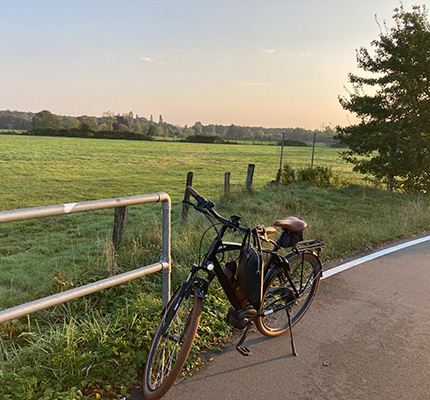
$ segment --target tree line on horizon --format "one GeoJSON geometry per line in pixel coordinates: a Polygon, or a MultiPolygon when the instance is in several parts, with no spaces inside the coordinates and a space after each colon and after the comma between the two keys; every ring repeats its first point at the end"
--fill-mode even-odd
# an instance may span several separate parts
{"type": "Polygon", "coordinates": [[[228,126],[216,124],[203,125],[199,120],[191,128],[186,125],[182,127],[165,122],[161,114],[156,122],[151,115],[149,119],[136,115],[131,112],[124,114],[116,114],[110,111],[103,113],[101,117],[87,116],[74,117],[56,115],[45,109],[37,113],[5,110],[0,110],[0,129],[13,130],[54,129],[93,131],[127,131],[151,137],[168,137],[185,139],[194,136],[216,136],[225,140],[246,140],[256,142],[280,142],[284,133],[286,140],[298,141],[310,143],[314,140],[329,145],[336,145],[337,142],[333,139],[335,132],[331,126],[327,126],[320,130],[310,130],[302,128],[273,128],[242,126],[232,124],[228,126]]]}

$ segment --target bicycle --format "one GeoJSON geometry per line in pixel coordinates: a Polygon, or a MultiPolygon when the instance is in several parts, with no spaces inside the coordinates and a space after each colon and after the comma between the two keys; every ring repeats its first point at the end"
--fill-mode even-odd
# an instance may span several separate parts
{"type": "Polygon", "coordinates": [[[191,350],[199,323],[203,301],[207,294],[209,286],[216,276],[231,305],[226,319],[232,327],[245,330],[236,348],[243,355],[249,355],[250,351],[242,345],[250,327],[254,322],[256,327],[263,335],[271,337],[278,336],[290,331],[292,352],[296,355],[292,333],[292,327],[300,320],[310,307],[318,290],[322,269],[319,254],[325,244],[319,240],[302,241],[302,232],[307,226],[306,222],[294,217],[275,221],[274,225],[282,229],[282,233],[276,241],[267,236],[276,233],[276,227],[256,226],[253,231],[257,239],[272,245],[272,249],[260,248],[261,252],[267,255],[267,259],[262,268],[262,294],[258,304],[251,305],[242,292],[235,279],[232,262],[227,263],[227,255],[233,252],[242,252],[244,243],[224,242],[223,238],[229,230],[249,235],[252,229],[240,225],[240,217],[234,214],[228,219],[221,216],[214,210],[215,204],[207,200],[191,187],[187,186],[186,190],[198,203],[186,202],[210,219],[217,233],[201,263],[192,265],[188,277],[176,291],[162,312],[161,319],[151,345],[146,365],[143,381],[143,390],[146,399],[153,400],[161,398],[175,382],[181,371],[191,350]],[[291,252],[284,256],[279,253],[279,249],[291,247],[291,252]],[[217,230],[216,221],[221,227],[217,230]],[[225,262],[225,269],[220,265],[225,262]]]}

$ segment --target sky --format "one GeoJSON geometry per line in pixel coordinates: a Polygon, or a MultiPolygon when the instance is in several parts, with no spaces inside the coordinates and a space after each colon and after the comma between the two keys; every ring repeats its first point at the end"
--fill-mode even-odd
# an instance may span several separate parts
{"type": "MultiPolygon", "coordinates": [[[[108,111],[121,114],[130,112],[156,120],[162,115],[164,122],[190,127],[198,120],[205,125],[212,124],[321,129],[323,125],[348,125],[355,120],[339,105],[338,96],[347,96],[348,72],[356,72],[356,49],[362,47],[371,48],[371,41],[378,38],[380,31],[375,15],[380,23],[393,27],[393,9],[399,6],[399,0],[138,0],[73,0],[0,0],[0,110],[12,110],[38,112],[45,109],[59,115],[86,115],[99,116],[108,111]]],[[[430,0],[402,0],[407,11],[415,4],[425,4],[429,10],[430,0]]]]}

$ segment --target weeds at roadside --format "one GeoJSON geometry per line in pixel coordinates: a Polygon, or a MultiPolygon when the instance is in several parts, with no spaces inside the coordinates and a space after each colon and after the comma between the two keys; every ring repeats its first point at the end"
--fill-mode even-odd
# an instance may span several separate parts
{"type": "MultiPolygon", "coordinates": [[[[156,327],[161,307],[160,274],[155,274],[35,314],[0,326],[0,378],[2,382],[0,400],[13,399],[111,399],[127,395],[133,387],[140,384],[150,342],[156,327]]],[[[261,191],[250,194],[235,192],[218,202],[217,209],[223,215],[240,214],[244,225],[250,226],[263,223],[268,227],[277,219],[292,215],[297,216],[308,222],[305,237],[317,237],[326,241],[327,247],[322,255],[326,261],[375,246],[379,243],[427,231],[430,224],[430,197],[390,193],[367,187],[350,185],[337,189],[322,187],[270,185],[261,191]]],[[[98,277],[104,277],[114,272],[114,268],[121,272],[159,260],[161,248],[160,236],[147,226],[154,226],[158,233],[161,225],[159,216],[145,216],[146,224],[141,223],[141,215],[131,216],[139,221],[135,226],[130,224],[127,235],[118,253],[113,254],[102,240],[99,247],[106,250],[95,259],[95,269],[77,281],[73,279],[74,286],[98,277]]],[[[186,276],[189,264],[198,261],[200,237],[208,225],[206,220],[195,213],[190,213],[188,226],[180,226],[180,205],[174,205],[172,212],[172,252],[173,266],[172,289],[186,276]]],[[[224,320],[228,306],[225,298],[221,296],[217,286],[213,285],[205,302],[201,327],[188,369],[199,367],[199,351],[218,344],[227,339],[230,331],[224,320]]],[[[66,283],[71,278],[61,273],[57,278],[66,283]]]]}

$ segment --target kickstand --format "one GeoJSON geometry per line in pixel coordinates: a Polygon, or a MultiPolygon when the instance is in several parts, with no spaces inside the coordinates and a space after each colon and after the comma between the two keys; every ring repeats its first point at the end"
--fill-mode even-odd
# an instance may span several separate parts
{"type": "Polygon", "coordinates": [[[252,321],[249,321],[243,334],[236,346],[236,350],[242,355],[244,356],[248,356],[252,354],[252,353],[247,347],[243,347],[241,346],[242,344],[245,340],[249,330],[252,324],[252,321]]]}
{"type": "Polygon", "coordinates": [[[293,356],[297,357],[298,355],[295,349],[295,346],[293,337],[292,328],[290,312],[290,308],[288,307],[287,306],[286,310],[288,318],[288,322],[290,327],[290,334],[291,344],[292,352],[293,356]]]}

